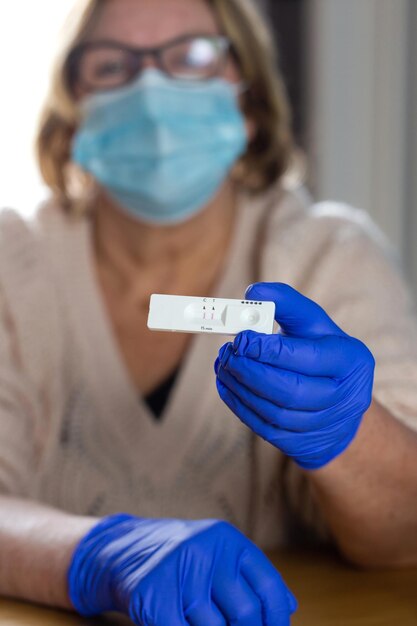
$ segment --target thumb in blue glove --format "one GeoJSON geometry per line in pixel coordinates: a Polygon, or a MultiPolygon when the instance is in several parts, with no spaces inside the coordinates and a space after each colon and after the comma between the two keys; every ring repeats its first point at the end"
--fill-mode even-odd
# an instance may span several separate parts
{"type": "Polygon", "coordinates": [[[237,530],[227,523],[214,520],[188,521],[169,519],[146,519],[120,514],[103,519],[82,540],[75,550],[68,574],[69,593],[74,608],[82,615],[89,616],[108,611],[119,611],[128,614],[135,624],[142,626],[226,626],[230,624],[238,626],[289,626],[291,613],[295,611],[298,604],[278,573],[263,553],[237,530]]]}
{"type": "Polygon", "coordinates": [[[282,334],[264,335],[249,331],[240,332],[233,343],[226,344],[221,348],[215,367],[219,395],[228,406],[248,427],[292,458],[304,469],[317,469],[328,463],[345,450],[355,436],[364,414],[371,404],[374,368],[374,360],[371,353],[362,342],[347,335],[335,324],[322,308],[287,285],[278,283],[260,283],[249,287],[246,299],[274,301],[276,305],[276,320],[281,326],[282,334]]]}

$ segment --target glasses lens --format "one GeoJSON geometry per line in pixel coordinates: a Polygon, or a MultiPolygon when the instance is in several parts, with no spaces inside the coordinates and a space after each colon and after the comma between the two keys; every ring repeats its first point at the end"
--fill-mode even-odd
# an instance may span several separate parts
{"type": "Polygon", "coordinates": [[[179,42],[163,50],[162,60],[165,70],[172,76],[176,78],[188,80],[203,80],[217,75],[220,71],[227,52],[227,41],[223,38],[209,38],[199,37],[179,42]]]}
{"type": "Polygon", "coordinates": [[[115,88],[128,82],[135,71],[136,60],[129,51],[109,46],[101,46],[84,49],[78,61],[78,66],[77,77],[80,83],[96,90],[103,90],[115,88]]]}

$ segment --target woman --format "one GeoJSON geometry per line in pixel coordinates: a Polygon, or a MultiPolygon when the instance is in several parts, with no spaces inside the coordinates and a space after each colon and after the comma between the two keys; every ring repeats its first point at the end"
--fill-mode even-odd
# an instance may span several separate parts
{"type": "Polygon", "coordinates": [[[405,565],[417,562],[417,437],[417,341],[408,296],[363,214],[329,203],[311,207],[302,191],[289,189],[285,181],[293,152],[285,95],[273,69],[271,44],[253,5],[243,0],[87,0],[76,11],[60,58],[40,129],[38,147],[41,170],[54,195],[29,224],[10,211],[2,213],[0,226],[1,356],[0,478],[2,487],[0,593],[76,609],[85,616],[111,610],[127,612],[137,624],[287,624],[297,604],[277,572],[244,533],[265,549],[284,544],[296,523],[334,541],[347,558],[361,565],[405,565]],[[150,333],[145,326],[151,292],[240,298],[249,283],[248,299],[275,301],[282,335],[266,336],[245,332],[223,346],[218,336],[150,333]]]}

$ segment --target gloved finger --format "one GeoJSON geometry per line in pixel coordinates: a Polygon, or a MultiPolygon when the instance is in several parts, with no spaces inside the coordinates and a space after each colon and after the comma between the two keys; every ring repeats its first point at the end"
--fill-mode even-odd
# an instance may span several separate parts
{"type": "Polygon", "coordinates": [[[288,456],[294,458],[300,466],[309,469],[320,467],[343,451],[353,438],[361,420],[350,419],[346,419],[341,422],[336,421],[328,426],[317,431],[299,432],[292,432],[282,429],[276,429],[275,437],[268,441],[274,445],[282,451],[288,456]]]}
{"type": "Polygon", "coordinates": [[[266,423],[277,429],[287,430],[290,432],[304,432],[315,431],[327,427],[336,421],[342,413],[343,405],[336,405],[328,409],[313,411],[296,410],[280,407],[268,400],[257,395],[240,382],[228,371],[220,368],[218,374],[218,378],[226,388],[234,394],[241,402],[266,423]]]}
{"type": "Polygon", "coordinates": [[[279,334],[269,335],[257,333],[253,331],[243,331],[236,336],[233,345],[233,351],[238,356],[242,356],[279,368],[310,376],[337,378],[343,378],[354,368],[355,364],[362,353],[362,347],[365,348],[361,342],[350,337],[327,336],[312,340],[300,338],[288,337],[279,334]]]}
{"type": "Polygon", "coordinates": [[[229,626],[224,616],[219,608],[213,600],[203,600],[200,598],[194,598],[184,611],[187,622],[190,626],[229,626]]]}
{"type": "Polygon", "coordinates": [[[179,602],[179,594],[172,593],[169,598],[167,593],[163,603],[159,603],[156,597],[153,607],[149,607],[150,603],[149,598],[145,603],[138,599],[130,605],[129,615],[130,619],[138,626],[165,626],[168,624],[171,626],[190,626],[185,617],[182,607],[179,602]]]}
{"type": "Polygon", "coordinates": [[[336,380],[331,378],[307,376],[261,363],[252,359],[234,355],[231,347],[224,353],[220,368],[233,375],[236,380],[256,395],[269,401],[278,406],[297,410],[316,411],[331,407],[340,400],[343,392],[343,386],[336,380]]]}
{"type": "MultiPolygon", "coordinates": [[[[220,367],[216,382],[217,388],[220,396],[225,403],[239,419],[258,435],[279,449],[288,456],[292,457],[302,467],[306,469],[316,469],[323,466],[344,451],[355,436],[361,422],[361,418],[368,407],[372,397],[367,394],[365,400],[355,406],[353,411],[344,411],[339,407],[340,412],[339,416],[333,416],[331,408],[327,410],[327,416],[331,416],[331,422],[317,430],[310,430],[303,432],[296,432],[277,427],[268,423],[246,404],[248,397],[244,401],[220,380],[220,376],[231,375],[220,367]]],[[[257,397],[256,406],[259,412],[259,402],[268,402],[257,397]]],[[[308,415],[315,415],[311,411],[308,415]]],[[[277,408],[278,412],[284,410],[277,408]]]]}
{"type": "Polygon", "coordinates": [[[318,431],[296,432],[274,427],[268,424],[243,402],[217,378],[216,383],[220,397],[235,415],[256,434],[276,447],[288,456],[294,458],[299,465],[306,469],[315,469],[322,466],[337,455],[347,447],[355,435],[359,426],[360,420],[354,420],[354,425],[350,419],[341,423],[337,422],[318,431]]]}
{"type": "Polygon", "coordinates": [[[218,356],[214,364],[214,370],[216,375],[217,375],[218,369],[219,366],[224,354],[232,347],[232,343],[230,342],[226,342],[228,343],[223,344],[219,350],[218,356]]]}
{"type": "MultiPolygon", "coordinates": [[[[214,569],[213,565],[216,561],[216,553],[210,546],[209,537],[211,533],[203,533],[208,543],[206,549],[203,548],[207,561],[199,564],[200,576],[191,575],[188,581],[182,585],[182,599],[184,612],[187,622],[192,626],[206,626],[211,623],[214,626],[228,626],[224,616],[212,597],[212,576],[214,569]]],[[[215,532],[216,528],[212,527],[212,532],[215,532]]]]}
{"type": "Polygon", "coordinates": [[[263,620],[263,609],[260,600],[243,577],[238,572],[229,570],[229,568],[218,568],[213,578],[213,587],[212,592],[214,600],[224,616],[227,623],[236,626],[265,626],[263,620]]]}
{"type": "Polygon", "coordinates": [[[235,395],[217,376],[216,381],[217,389],[220,397],[229,409],[247,426],[262,438],[268,441],[273,442],[276,436],[277,428],[268,423],[263,420],[244,404],[237,395],[235,395]]]}
{"type": "Polygon", "coordinates": [[[275,319],[287,335],[309,338],[318,337],[329,334],[343,335],[344,333],[318,304],[307,298],[291,287],[283,283],[257,283],[248,287],[246,291],[246,299],[250,300],[271,301],[275,303],[276,307],[276,312],[275,319]]]}
{"type": "Polygon", "coordinates": [[[263,617],[265,626],[289,626],[290,622],[290,615],[296,611],[298,605],[296,599],[284,582],[280,574],[265,555],[260,550],[256,549],[247,553],[241,563],[241,573],[260,600],[263,608],[263,617]]]}
{"type": "Polygon", "coordinates": [[[355,424],[351,425],[348,429],[346,425],[339,426],[336,432],[331,435],[327,432],[327,437],[316,442],[302,453],[295,453],[291,455],[301,468],[307,470],[313,470],[321,468],[338,456],[347,448],[355,437],[360,425],[360,419],[355,424]]]}

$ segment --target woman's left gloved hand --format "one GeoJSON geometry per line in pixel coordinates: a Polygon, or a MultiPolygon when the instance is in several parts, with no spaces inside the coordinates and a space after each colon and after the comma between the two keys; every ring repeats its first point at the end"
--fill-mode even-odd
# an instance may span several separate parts
{"type": "Polygon", "coordinates": [[[290,626],[291,614],[297,609],[297,602],[280,575],[262,551],[233,526],[219,520],[146,519],[124,514],[116,514],[102,519],[82,539],[74,551],[68,573],[68,591],[73,606],[81,615],[90,616],[109,611],[118,611],[126,614],[139,626],[290,626]]]}
{"type": "Polygon", "coordinates": [[[287,285],[280,283],[259,283],[249,287],[245,299],[259,301],[274,301],[276,305],[276,320],[281,326],[282,334],[266,335],[250,331],[239,333],[234,342],[223,345],[215,365],[218,391],[222,399],[241,420],[257,434],[278,448],[304,469],[316,469],[322,467],[344,451],[353,439],[359,427],[363,415],[371,404],[374,368],[374,357],[362,342],[347,335],[332,321],[322,308],[287,285]]]}

